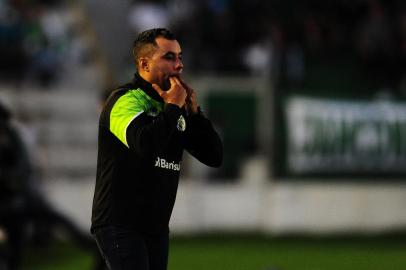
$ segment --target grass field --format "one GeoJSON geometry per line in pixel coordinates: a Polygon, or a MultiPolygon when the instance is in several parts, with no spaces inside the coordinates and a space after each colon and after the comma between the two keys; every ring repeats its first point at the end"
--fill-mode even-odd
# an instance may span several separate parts
{"type": "MultiPolygon", "coordinates": [[[[266,237],[255,235],[244,236],[232,235],[223,236],[219,235],[207,235],[191,237],[176,237],[171,240],[171,246],[169,266],[169,270],[344,270],[348,269],[355,270],[406,270],[406,237],[402,235],[381,237],[352,237],[330,238],[312,238],[298,237],[282,238],[266,237]]],[[[55,244],[50,248],[29,248],[24,264],[23,270],[81,270],[90,269],[91,263],[90,255],[68,243],[55,244]]]]}

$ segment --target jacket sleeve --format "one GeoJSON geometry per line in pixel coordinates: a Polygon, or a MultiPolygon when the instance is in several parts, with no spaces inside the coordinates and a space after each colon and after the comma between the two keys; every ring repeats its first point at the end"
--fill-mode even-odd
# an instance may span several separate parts
{"type": "Polygon", "coordinates": [[[181,114],[181,109],[175,105],[171,104],[166,104],[164,111],[152,121],[144,114],[132,121],[127,130],[126,137],[127,135],[127,141],[130,149],[134,150],[139,156],[146,157],[154,157],[154,155],[162,151],[167,145],[169,140],[174,132],[179,132],[177,129],[177,122],[181,114]]]}
{"type": "Polygon", "coordinates": [[[222,142],[219,136],[213,127],[210,121],[200,112],[199,113],[191,116],[187,118],[187,123],[185,133],[185,147],[188,152],[201,162],[209,166],[214,167],[220,167],[222,163],[223,155],[223,149],[222,142]]]}
{"type": "Polygon", "coordinates": [[[147,115],[141,101],[130,97],[123,97],[116,101],[111,111],[109,117],[109,130],[127,147],[133,151],[138,155],[142,157],[153,157],[154,155],[165,147],[169,139],[174,132],[179,132],[176,127],[177,126],[177,122],[181,114],[181,110],[178,106],[171,104],[166,104],[164,110],[160,113],[158,117],[153,118],[147,115]]]}

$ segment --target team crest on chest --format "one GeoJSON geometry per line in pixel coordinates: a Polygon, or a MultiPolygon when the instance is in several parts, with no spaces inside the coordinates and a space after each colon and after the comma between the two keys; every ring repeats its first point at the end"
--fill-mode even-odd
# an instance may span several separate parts
{"type": "Polygon", "coordinates": [[[186,126],[186,122],[183,116],[181,115],[178,120],[177,123],[177,128],[178,130],[183,132],[184,130],[185,132],[186,126]]]}

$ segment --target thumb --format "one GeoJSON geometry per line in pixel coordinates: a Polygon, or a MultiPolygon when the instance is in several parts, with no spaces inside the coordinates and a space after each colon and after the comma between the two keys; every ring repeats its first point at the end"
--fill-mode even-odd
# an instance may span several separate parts
{"type": "Polygon", "coordinates": [[[165,93],[157,84],[152,84],[152,86],[157,93],[162,97],[165,93]]]}
{"type": "Polygon", "coordinates": [[[189,95],[193,93],[194,91],[183,79],[179,77],[180,82],[182,85],[186,90],[188,94],[189,95]]]}

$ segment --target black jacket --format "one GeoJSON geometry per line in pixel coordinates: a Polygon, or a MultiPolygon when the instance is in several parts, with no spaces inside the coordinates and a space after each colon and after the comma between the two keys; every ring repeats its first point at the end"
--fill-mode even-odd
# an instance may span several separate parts
{"type": "Polygon", "coordinates": [[[132,83],[126,85],[113,92],[107,100],[100,117],[99,126],[97,175],[92,214],[92,232],[98,227],[110,225],[139,230],[143,232],[154,233],[167,232],[169,221],[175,201],[179,178],[183,149],[187,150],[197,159],[207,165],[217,167],[222,164],[222,143],[211,122],[200,113],[188,117],[184,111],[175,105],[165,103],[148,82],[136,74],[132,83]]]}

